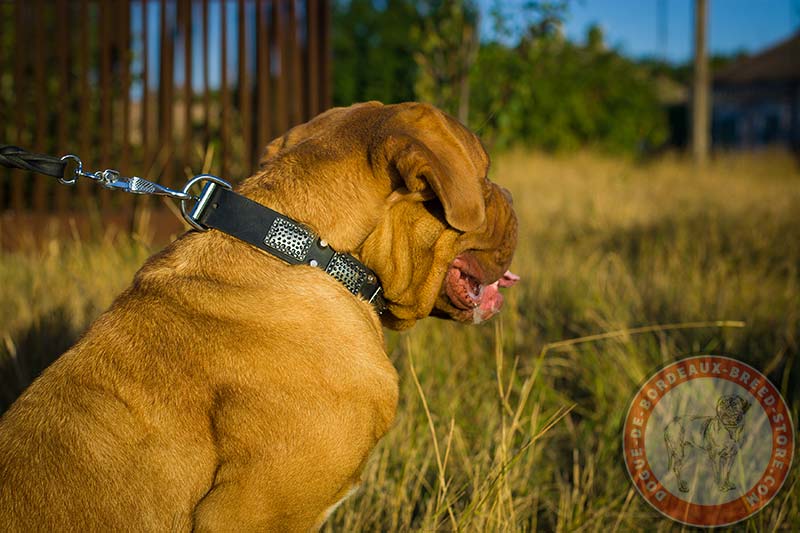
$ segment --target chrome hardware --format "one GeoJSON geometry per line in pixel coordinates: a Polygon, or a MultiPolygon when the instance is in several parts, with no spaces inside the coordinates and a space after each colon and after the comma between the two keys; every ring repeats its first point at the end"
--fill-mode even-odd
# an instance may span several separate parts
{"type": "Polygon", "coordinates": [[[208,174],[202,174],[194,177],[185,184],[181,192],[184,197],[180,200],[181,211],[184,218],[192,227],[200,231],[206,231],[209,229],[198,222],[209,202],[211,197],[217,186],[221,186],[227,189],[232,189],[231,184],[224,180],[215,176],[208,174]],[[199,196],[195,196],[191,195],[190,191],[193,186],[204,181],[208,182],[203,188],[199,196]],[[197,200],[190,213],[188,210],[187,200],[197,200]]]}
{"type": "Polygon", "coordinates": [[[93,172],[87,172],[83,170],[83,164],[80,158],[73,154],[68,154],[61,157],[61,161],[70,160],[75,161],[76,167],[71,178],[58,178],[62,184],[70,185],[75,184],[79,177],[88,178],[98,182],[106,188],[136,194],[159,195],[181,200],[187,200],[195,198],[186,193],[163,186],[143,178],[135,176],[130,178],[122,177],[118,171],[111,169],[93,172]]]}

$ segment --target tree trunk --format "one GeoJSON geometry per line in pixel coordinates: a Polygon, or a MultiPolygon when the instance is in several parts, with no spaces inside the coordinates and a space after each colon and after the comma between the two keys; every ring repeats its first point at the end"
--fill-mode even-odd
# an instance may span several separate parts
{"type": "Polygon", "coordinates": [[[701,164],[705,163],[708,157],[710,142],[710,82],[706,49],[707,9],[707,0],[695,0],[695,38],[694,75],[691,108],[692,112],[691,122],[692,126],[692,152],[695,162],[701,164]]]}
{"type": "Polygon", "coordinates": [[[463,63],[461,66],[462,70],[459,82],[458,113],[458,120],[463,124],[468,125],[470,101],[470,71],[475,59],[476,42],[475,35],[475,29],[468,24],[465,24],[462,33],[462,43],[463,63]]]}

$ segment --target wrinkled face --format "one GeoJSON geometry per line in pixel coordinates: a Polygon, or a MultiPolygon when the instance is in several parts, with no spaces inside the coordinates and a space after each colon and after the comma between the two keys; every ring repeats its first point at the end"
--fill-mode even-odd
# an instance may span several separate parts
{"type": "Polygon", "coordinates": [[[517,240],[517,223],[509,193],[487,179],[489,159],[478,138],[454,119],[429,105],[413,103],[388,105],[372,102],[328,111],[309,122],[296,127],[268,146],[260,172],[242,184],[240,192],[310,226],[337,250],[353,254],[380,277],[388,307],[380,318],[385,326],[395,329],[407,329],[419,319],[431,315],[467,322],[481,322],[498,312],[504,301],[499,289],[513,285],[518,278],[508,271],[517,240]]]}
{"type": "Polygon", "coordinates": [[[449,265],[435,309],[461,321],[471,320],[478,323],[491,317],[499,311],[504,301],[498,288],[512,286],[519,278],[507,270],[513,256],[517,238],[517,222],[511,207],[511,196],[508,191],[488,182],[483,183],[487,205],[487,222],[476,231],[462,234],[457,241],[456,248],[459,253],[449,265]]]}
{"type": "MultiPolygon", "coordinates": [[[[517,222],[511,207],[511,196],[507,190],[485,180],[483,187],[486,204],[486,222],[473,231],[458,232],[449,253],[441,259],[450,258],[431,315],[452,318],[462,322],[480,323],[490,318],[500,310],[503,304],[503,297],[499,289],[512,286],[520,279],[508,270],[516,244],[517,234],[517,222]]],[[[439,218],[443,226],[447,227],[440,210],[439,218]]]]}
{"type": "Polygon", "coordinates": [[[717,405],[717,414],[721,422],[726,426],[738,426],[742,423],[745,413],[750,408],[750,403],[735,394],[730,396],[724,396],[719,399],[717,405]]]}
{"type": "Polygon", "coordinates": [[[476,323],[489,319],[500,310],[504,300],[499,289],[512,286],[519,278],[508,271],[517,242],[517,222],[509,192],[488,179],[488,157],[478,139],[457,121],[429,107],[411,109],[403,117],[403,126],[394,126],[409,132],[400,148],[390,145],[389,152],[394,155],[386,158],[387,175],[395,176],[394,193],[404,199],[396,202],[364,245],[362,254],[366,262],[381,277],[389,304],[388,311],[382,318],[385,325],[397,329],[409,327],[415,320],[429,315],[476,323]],[[425,198],[422,202],[411,194],[404,196],[398,190],[420,193],[425,198]]]}

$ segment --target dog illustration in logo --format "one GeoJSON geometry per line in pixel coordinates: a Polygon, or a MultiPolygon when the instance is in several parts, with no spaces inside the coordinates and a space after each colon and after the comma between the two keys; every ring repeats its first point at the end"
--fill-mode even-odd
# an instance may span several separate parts
{"type": "Polygon", "coordinates": [[[706,452],[712,464],[717,488],[722,492],[727,492],[737,487],[729,479],[732,465],[738,453],[744,427],[744,416],[752,404],[738,395],[725,395],[716,400],[716,416],[707,416],[691,415],[675,417],[664,429],[664,437],[669,456],[669,468],[673,471],[678,481],[679,490],[684,493],[689,491],[688,483],[681,476],[687,446],[703,450],[706,452]]]}

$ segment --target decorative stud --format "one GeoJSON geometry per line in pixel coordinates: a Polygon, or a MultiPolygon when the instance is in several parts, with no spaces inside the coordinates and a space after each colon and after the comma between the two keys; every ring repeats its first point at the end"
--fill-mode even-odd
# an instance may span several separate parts
{"type": "Polygon", "coordinates": [[[313,259],[311,259],[309,263],[309,265],[313,267],[317,267],[319,264],[317,260],[313,259]]]}
{"type": "Polygon", "coordinates": [[[327,241],[323,239],[320,239],[319,244],[320,247],[322,248],[326,248],[328,245],[327,241]]]}

